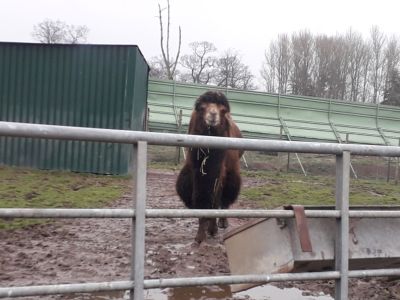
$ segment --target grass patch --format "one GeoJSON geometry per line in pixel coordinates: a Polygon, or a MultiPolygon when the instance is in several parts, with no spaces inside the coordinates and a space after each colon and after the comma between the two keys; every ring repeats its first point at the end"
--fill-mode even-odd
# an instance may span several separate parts
{"type": "MultiPolygon", "coordinates": [[[[0,167],[0,207],[5,208],[98,208],[103,207],[112,201],[119,198],[129,190],[129,184],[128,177],[85,174],[68,172],[35,170],[19,168],[0,167]]],[[[291,204],[314,205],[335,205],[335,178],[331,176],[309,176],[305,177],[301,174],[272,171],[252,170],[242,168],[242,176],[258,178],[257,182],[263,182],[263,184],[255,187],[242,188],[241,197],[251,201],[257,201],[261,207],[270,208],[291,204]]],[[[400,188],[392,183],[388,183],[384,180],[352,179],[350,189],[350,205],[400,205],[400,188]]],[[[162,149],[153,148],[151,154],[155,159],[149,159],[149,168],[179,171],[182,166],[182,162],[176,166],[171,158],[174,152],[172,147],[162,149]],[[167,151],[168,159],[163,159],[162,152],[167,151]]],[[[0,229],[11,229],[48,222],[42,219],[0,219],[0,229]]],[[[274,159],[271,155],[270,162],[274,159]]]]}
{"type": "MultiPolygon", "coordinates": [[[[36,170],[6,167],[0,167],[0,207],[5,208],[98,208],[103,207],[112,201],[121,197],[126,190],[128,177],[106,176],[102,175],[82,174],[68,172],[36,170]]],[[[46,222],[46,220],[38,219],[0,219],[0,229],[11,229],[46,222]]]]}
{"type": "MultiPolygon", "coordinates": [[[[263,172],[243,172],[243,176],[259,177],[265,180],[265,184],[257,187],[243,188],[241,193],[243,197],[249,200],[256,201],[263,207],[268,208],[274,208],[279,206],[291,204],[314,205],[335,205],[335,178],[331,176],[309,176],[305,177],[298,174],[293,174],[270,172],[265,171],[263,172]]],[[[350,185],[350,205],[391,205],[400,204],[400,188],[392,183],[381,180],[374,180],[360,179],[356,180],[352,179],[350,185]]]]}
{"type": "Polygon", "coordinates": [[[181,162],[177,163],[177,158],[176,147],[166,146],[161,146],[149,145],[148,150],[148,168],[154,169],[158,169],[172,171],[177,171],[181,169],[183,165],[184,159],[182,149],[180,151],[180,161],[181,162]]]}

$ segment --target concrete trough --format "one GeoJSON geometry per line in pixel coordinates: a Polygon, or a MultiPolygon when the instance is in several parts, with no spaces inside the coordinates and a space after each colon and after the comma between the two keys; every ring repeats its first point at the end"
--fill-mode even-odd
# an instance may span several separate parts
{"type": "MultiPolygon", "coordinates": [[[[306,232],[312,249],[305,249],[304,243],[300,241],[299,224],[297,218],[278,219],[280,218],[257,219],[225,233],[224,240],[228,257],[231,275],[263,274],[333,270],[334,265],[335,219],[329,218],[318,218],[306,217],[306,232]]],[[[400,268],[400,241],[398,234],[400,227],[400,218],[350,218],[349,235],[349,270],[392,268],[400,268]]],[[[400,210],[399,207],[356,206],[349,210],[400,210]]],[[[231,286],[233,292],[241,291],[255,286],[254,284],[241,284],[231,286]]],[[[332,207],[322,207],[310,206],[303,209],[335,209],[332,207]]]]}

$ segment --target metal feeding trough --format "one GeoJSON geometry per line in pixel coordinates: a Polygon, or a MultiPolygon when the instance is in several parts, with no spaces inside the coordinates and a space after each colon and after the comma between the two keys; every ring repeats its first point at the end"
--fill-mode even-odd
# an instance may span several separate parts
{"type": "MultiPolygon", "coordinates": [[[[225,234],[224,239],[228,257],[231,275],[283,273],[333,270],[334,264],[335,219],[329,218],[319,218],[305,217],[303,207],[295,207],[295,218],[271,218],[254,220],[225,234]]],[[[400,218],[351,218],[349,229],[349,266],[351,270],[386,268],[400,268],[400,241],[398,234],[400,227],[400,218]]],[[[399,210],[399,207],[364,207],[350,207],[350,210],[399,210]]],[[[238,284],[231,287],[233,292],[244,290],[255,286],[255,284],[238,284]]],[[[334,207],[321,207],[311,206],[304,209],[332,209],[334,207]]]]}

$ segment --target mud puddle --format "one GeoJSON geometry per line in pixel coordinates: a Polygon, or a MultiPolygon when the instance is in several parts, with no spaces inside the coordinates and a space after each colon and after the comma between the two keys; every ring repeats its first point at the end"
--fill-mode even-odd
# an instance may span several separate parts
{"type": "MultiPolygon", "coordinates": [[[[332,300],[333,298],[327,295],[323,294],[319,296],[305,296],[303,291],[299,289],[295,288],[283,288],[283,289],[270,285],[265,285],[263,286],[256,287],[246,291],[234,294],[236,296],[243,296],[243,299],[247,299],[262,300],[266,299],[271,300],[332,300]]],[[[241,297],[237,299],[242,299],[241,297]]]]}
{"type": "MultiPolygon", "coordinates": [[[[146,290],[144,294],[144,300],[204,300],[221,299],[244,300],[252,299],[253,300],[332,300],[333,298],[327,295],[315,296],[304,296],[302,291],[296,288],[285,288],[281,289],[271,285],[264,285],[245,291],[233,294],[232,293],[229,286],[190,287],[178,288],[161,289],[146,290]]],[[[129,300],[129,292],[119,291],[121,292],[114,292],[87,294],[82,294],[78,296],[79,299],[88,300],[129,300]]],[[[65,296],[61,299],[76,299],[77,295],[72,295],[70,296],[65,296]]]]}

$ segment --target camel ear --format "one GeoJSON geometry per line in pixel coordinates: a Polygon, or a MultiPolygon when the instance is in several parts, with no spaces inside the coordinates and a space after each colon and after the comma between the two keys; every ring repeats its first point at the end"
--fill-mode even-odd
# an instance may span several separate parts
{"type": "Polygon", "coordinates": [[[231,115],[228,111],[226,114],[225,112],[225,118],[227,122],[227,123],[229,126],[231,128],[233,124],[233,120],[231,115]]]}
{"type": "Polygon", "coordinates": [[[188,134],[193,134],[195,130],[196,117],[197,115],[196,111],[193,111],[189,122],[188,130],[188,134]]]}

